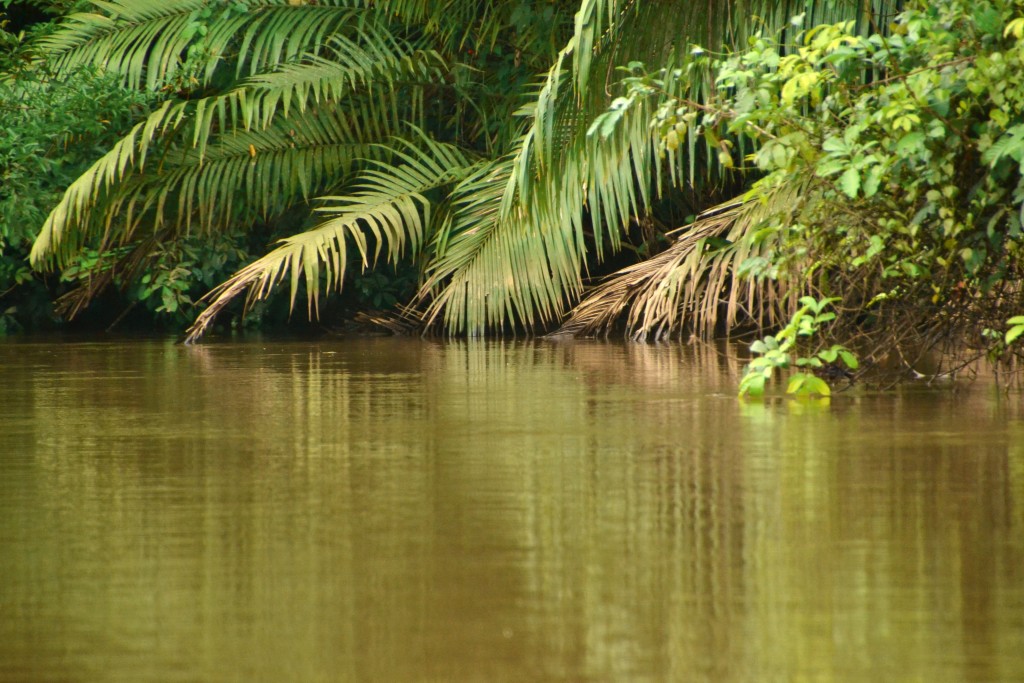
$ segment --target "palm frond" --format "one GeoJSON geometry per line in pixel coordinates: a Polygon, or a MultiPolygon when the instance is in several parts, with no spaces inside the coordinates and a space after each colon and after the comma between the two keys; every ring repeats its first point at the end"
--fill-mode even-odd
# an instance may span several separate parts
{"type": "Polygon", "coordinates": [[[691,224],[679,230],[679,235],[669,248],[651,258],[618,271],[588,293],[557,333],[588,336],[608,331],[625,315],[627,334],[634,339],[666,337],[686,329],[708,339],[721,329],[731,330],[742,320],[769,327],[780,323],[807,284],[791,280],[774,280],[762,275],[743,275],[742,270],[756,261],[767,263],[772,252],[778,249],[785,232],[775,227],[786,224],[798,209],[801,197],[806,194],[807,180],[799,179],[788,185],[772,189],[766,195],[755,189],[742,198],[714,207],[703,213],[691,224]]]}
{"type": "Polygon", "coordinates": [[[268,129],[244,131],[220,136],[204,150],[161,147],[157,168],[146,166],[151,144],[161,134],[170,135],[181,122],[169,102],[137,126],[70,186],[59,204],[50,212],[35,241],[30,258],[36,266],[67,263],[94,234],[120,229],[122,241],[129,239],[143,217],[160,229],[169,219],[174,229],[189,229],[197,212],[208,230],[227,224],[232,215],[234,194],[244,190],[252,214],[267,216],[310,196],[349,172],[357,160],[374,157],[373,144],[392,133],[389,120],[355,118],[341,107],[295,113],[288,119],[276,120],[268,129]]]}
{"type": "Polygon", "coordinates": [[[58,263],[67,263],[85,241],[95,206],[100,199],[106,196],[111,186],[121,181],[129,167],[134,164],[137,150],[144,155],[149,143],[156,135],[159,129],[172,127],[176,122],[166,118],[173,104],[168,100],[145,120],[135,126],[87,171],[77,178],[67,189],[59,204],[51,211],[34,242],[30,255],[30,261],[36,267],[58,263]]]}
{"type": "Polygon", "coordinates": [[[312,229],[284,239],[277,248],[238,272],[207,295],[210,304],[189,329],[186,341],[193,342],[202,336],[219,312],[241,293],[248,291],[248,303],[266,298],[285,277],[291,281],[290,301],[293,308],[301,282],[305,283],[310,316],[317,315],[322,275],[324,292],[340,291],[348,262],[348,240],[354,243],[364,269],[377,260],[385,246],[388,259],[395,263],[408,251],[419,251],[431,224],[431,204],[424,194],[431,190],[455,183],[479,164],[456,147],[433,141],[422,135],[414,141],[399,140],[385,151],[391,154],[393,161],[375,163],[361,174],[352,193],[345,196],[323,198],[324,204],[318,211],[331,217],[312,229]]]}
{"type": "Polygon", "coordinates": [[[328,38],[348,23],[367,33],[376,33],[384,24],[373,20],[377,15],[374,9],[347,6],[343,3],[291,4],[284,0],[257,0],[248,4],[245,12],[232,12],[229,4],[219,9],[214,21],[205,19],[200,14],[210,6],[205,0],[92,0],[96,11],[75,13],[67,17],[56,30],[39,41],[36,48],[60,70],[69,71],[84,65],[99,65],[123,75],[127,86],[154,89],[181,70],[189,46],[198,41],[197,23],[207,30],[201,41],[206,58],[200,70],[205,83],[209,83],[218,66],[230,57],[236,64],[236,75],[255,74],[284,61],[292,61],[310,52],[317,53],[328,38]]]}
{"type": "Polygon", "coordinates": [[[175,230],[190,230],[195,219],[208,231],[229,225],[234,219],[233,201],[236,196],[245,198],[245,209],[250,216],[264,218],[279,213],[298,201],[307,201],[317,192],[349,175],[356,165],[377,156],[379,149],[374,143],[387,137],[392,131],[387,121],[367,122],[339,107],[320,112],[303,112],[277,121],[267,129],[246,131],[220,136],[201,155],[199,150],[189,150],[175,159],[168,154],[159,175],[145,175],[139,183],[124,183],[116,189],[113,199],[104,208],[107,214],[124,214],[130,227],[132,215],[144,216],[158,228],[169,221],[175,230]],[[139,213],[131,209],[138,205],[144,207],[139,213]],[[174,207],[165,206],[173,198],[174,207]]]}
{"type": "Polygon", "coordinates": [[[342,35],[329,40],[329,52],[324,56],[311,55],[301,62],[283,65],[272,71],[248,78],[222,96],[205,105],[206,111],[211,113],[226,104],[231,111],[231,127],[266,126],[279,113],[287,117],[293,108],[301,110],[311,105],[343,101],[354,92],[368,91],[381,92],[393,90],[399,85],[422,84],[439,82],[446,67],[443,56],[432,50],[419,50],[398,41],[384,49],[382,43],[360,45],[342,35]]]}
{"type": "Polygon", "coordinates": [[[617,24],[622,20],[624,11],[636,7],[639,3],[627,0],[583,0],[575,17],[574,36],[569,46],[573,59],[573,76],[577,92],[582,96],[591,86],[591,70],[595,58],[602,53],[602,37],[609,31],[615,30],[617,24]]]}
{"type": "Polygon", "coordinates": [[[587,128],[593,118],[587,113],[601,111],[607,102],[603,93],[592,87],[585,91],[570,77],[568,63],[580,45],[593,45],[610,24],[606,13],[616,11],[617,3],[586,3],[591,19],[577,23],[577,33],[559,54],[538,91],[528,127],[512,154],[488,173],[468,180],[456,192],[472,199],[452,202],[457,216],[464,205],[473,209],[455,221],[455,232],[445,253],[438,254],[429,269],[428,287],[421,291],[421,299],[431,298],[427,318],[433,322],[441,313],[449,330],[475,334],[513,322],[528,326],[556,321],[582,290],[582,273],[590,256],[600,260],[606,248],[618,249],[623,227],[648,205],[657,168],[655,142],[648,125],[649,112],[641,107],[630,114],[634,123],[630,129],[588,151],[587,128]],[[588,256],[585,235],[589,227],[596,253],[588,256]],[[585,94],[586,107],[579,107],[579,95],[585,94]]]}
{"type": "Polygon", "coordinates": [[[38,41],[36,48],[51,61],[59,71],[69,72],[86,65],[101,65],[124,75],[128,85],[137,88],[143,83],[147,69],[151,77],[150,87],[154,87],[160,75],[174,72],[192,38],[186,30],[204,4],[204,0],[115,0],[111,2],[93,2],[94,12],[77,12],[65,17],[56,30],[38,41]]]}
{"type": "MultiPolygon", "coordinates": [[[[427,317],[433,321],[443,308],[448,329],[476,334],[513,320],[527,326],[555,319],[580,290],[579,276],[593,258],[600,261],[606,249],[616,250],[632,217],[648,211],[653,198],[660,193],[664,169],[674,183],[716,182],[730,175],[717,164],[717,154],[694,134],[685,148],[661,161],[658,133],[650,128],[651,114],[672,93],[655,93],[624,111],[612,131],[591,130],[595,116],[605,111],[614,94],[607,91],[614,66],[631,60],[660,65],[673,55],[682,60],[691,42],[703,42],[711,48],[744,41],[753,31],[788,26],[789,12],[803,10],[804,3],[768,2],[689,4],[661,1],[641,3],[616,0],[583,0],[576,16],[575,33],[556,58],[536,96],[530,112],[531,120],[506,174],[497,173],[480,196],[496,203],[500,209],[475,210],[487,225],[478,227],[475,215],[432,267],[431,292],[447,277],[448,286],[432,300],[427,317]],[[771,15],[761,22],[751,22],[743,9],[771,15]],[[505,180],[500,199],[493,190],[499,176],[505,180]],[[589,226],[593,253],[581,236],[589,226]],[[563,275],[570,268],[577,268],[574,278],[563,275]]],[[[665,260],[653,262],[645,273],[664,265],[679,280],[684,264],[697,280],[688,285],[670,284],[665,310],[659,309],[656,296],[634,298],[642,317],[630,319],[630,325],[646,334],[664,325],[675,330],[674,305],[691,305],[710,288],[697,325],[705,332],[717,322],[717,293],[736,263],[710,271],[696,265],[692,240],[683,240],[665,260]],[[718,278],[707,278],[708,272],[719,272],[718,278]]],[[[685,95],[700,102],[703,90],[713,87],[710,73],[667,85],[686,88],[685,95]]],[[[856,3],[833,10],[844,17],[862,10],[861,4],[856,3]]],[[[737,299],[731,298],[729,319],[734,322],[737,299]]],[[[728,261],[725,251],[716,258],[724,264],[728,261]]],[[[694,64],[690,75],[698,75],[700,64],[694,64]]]]}
{"type": "Polygon", "coordinates": [[[132,217],[141,218],[138,206],[155,210],[154,225],[161,226],[168,197],[178,191],[176,224],[190,227],[194,211],[200,211],[205,219],[221,225],[231,214],[233,191],[248,189],[257,214],[274,213],[288,202],[307,198],[337,177],[331,174],[349,172],[355,159],[371,156],[369,144],[387,139],[397,129],[399,108],[389,93],[389,84],[400,78],[437,79],[441,60],[435,52],[403,51],[404,44],[364,49],[343,37],[332,39],[331,58],[311,56],[307,62],[284,66],[276,71],[245,80],[227,93],[194,101],[163,103],[72,184],[44,223],[33,251],[33,263],[44,263],[50,254],[61,264],[81,247],[91,230],[110,229],[111,218],[127,208],[126,236],[131,234],[132,217]],[[152,152],[159,154],[159,169],[146,170],[152,152]],[[169,144],[183,137],[186,147],[175,152],[169,144]],[[94,212],[101,211],[103,220],[92,221],[94,212]],[[291,115],[285,122],[274,117],[291,115]],[[211,144],[210,135],[220,132],[211,144]]]}
{"type": "Polygon", "coordinates": [[[479,335],[488,329],[501,329],[507,324],[519,324],[528,328],[557,320],[564,314],[566,302],[581,291],[582,235],[560,228],[564,215],[554,216],[535,207],[505,216],[501,214],[501,202],[513,171],[514,159],[510,158],[483,166],[453,190],[451,231],[439,235],[435,256],[428,268],[428,276],[420,294],[420,301],[429,301],[425,317],[428,326],[443,314],[444,326],[451,332],[479,335]]]}

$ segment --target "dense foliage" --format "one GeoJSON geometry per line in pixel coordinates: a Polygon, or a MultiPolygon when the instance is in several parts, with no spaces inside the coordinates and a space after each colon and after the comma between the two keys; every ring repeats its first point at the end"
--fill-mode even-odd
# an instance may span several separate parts
{"type": "Polygon", "coordinates": [[[213,239],[190,238],[174,245],[161,245],[147,262],[145,272],[112,273],[111,265],[131,252],[126,249],[103,251],[93,246],[76,253],[58,277],[43,277],[30,268],[27,257],[42,224],[69,186],[130,127],[143,118],[157,99],[154,93],[124,87],[116,76],[87,65],[61,75],[35,58],[24,34],[2,33],[6,45],[4,77],[0,82],[0,299],[0,334],[55,325],[60,315],[76,311],[86,298],[111,283],[122,286],[106,305],[110,310],[99,318],[106,324],[138,305],[150,312],[145,321],[173,329],[192,321],[191,304],[249,258],[239,235],[213,239]]]}
{"type": "MultiPolygon", "coordinates": [[[[472,157],[506,144],[518,122],[511,114],[524,103],[515,93],[529,88],[535,73],[550,62],[570,28],[571,12],[556,3],[502,3],[502,7],[425,8],[410,4],[378,8],[342,3],[307,8],[304,3],[212,3],[187,1],[94,6],[85,3],[55,26],[44,27],[30,42],[6,33],[4,97],[9,146],[3,196],[19,215],[4,215],[5,261],[12,271],[5,301],[24,297],[31,274],[25,259],[25,244],[56,229],[62,283],[50,277],[34,311],[76,282],[82,286],[61,297],[60,310],[73,315],[117,284],[119,310],[144,302],[153,322],[172,327],[192,321],[195,300],[240,267],[267,252],[266,243],[301,232],[318,221],[310,206],[315,194],[346,188],[370,162],[401,161],[406,143],[398,134],[429,139],[422,131],[430,128],[466,150],[444,179],[426,177],[416,193],[454,181],[472,157]]],[[[392,254],[396,268],[361,275],[342,255],[326,284],[318,276],[320,249],[313,243],[299,272],[310,276],[313,295],[324,284],[340,288],[343,273],[354,283],[349,299],[354,306],[388,306],[417,292],[415,270],[398,233],[392,254]]],[[[384,244],[356,235],[362,266],[384,244]]],[[[384,196],[383,211],[395,206],[414,212],[420,205],[384,196]]]]}
{"type": "MultiPolygon", "coordinates": [[[[641,119],[615,144],[592,145],[585,134],[593,117],[608,104],[607,77],[622,60],[660,61],[691,38],[716,46],[749,34],[765,16],[773,25],[805,3],[782,0],[693,4],[610,0],[491,2],[394,2],[263,0],[220,4],[198,0],[121,0],[85,5],[33,45],[37,56],[62,78],[83,67],[102,65],[128,86],[157,96],[151,111],[75,181],[48,217],[32,250],[39,267],[67,269],[84,249],[115,258],[109,270],[128,280],[145,274],[159,245],[249,230],[285,239],[218,287],[191,332],[194,339],[240,293],[262,300],[283,280],[289,281],[292,301],[304,290],[313,312],[319,307],[321,291],[339,290],[358,271],[387,261],[416,276],[415,313],[454,332],[473,333],[556,324],[584,289],[583,276],[622,248],[639,255],[653,253],[664,230],[705,205],[717,186],[701,184],[658,205],[668,209],[652,219],[646,217],[660,183],[652,163],[655,141],[641,119]]],[[[849,16],[852,8],[842,3],[815,3],[816,20],[849,16]]],[[[75,302],[82,303],[101,290],[91,286],[75,302]]],[[[690,165],[711,169],[701,158],[690,165]]]]}
{"type": "MultiPolygon", "coordinates": [[[[407,272],[412,261],[422,262],[444,209],[428,211],[438,194],[482,168],[485,154],[504,154],[521,126],[512,115],[524,102],[516,96],[554,57],[570,27],[571,13],[556,3],[439,6],[428,3],[397,4],[252,2],[223,3],[179,0],[172,2],[122,2],[71,15],[33,45],[36,55],[62,78],[101,62],[129,89],[148,92],[156,99],[138,126],[122,128],[122,135],[68,189],[44,223],[35,247],[35,259],[96,277],[96,269],[74,269],[82,253],[100,255],[92,261],[151,292],[158,278],[142,279],[184,250],[189,261],[200,245],[215,244],[242,231],[285,242],[248,265],[223,285],[201,328],[239,292],[251,287],[258,300],[267,297],[278,278],[291,278],[291,301],[305,288],[315,309],[320,288],[341,289],[345,278],[356,281],[355,298],[381,306],[409,293],[407,272]],[[358,270],[374,265],[383,250],[398,269],[397,277],[359,276],[358,270]]],[[[161,287],[165,301],[156,312],[175,312],[190,304],[194,284],[214,285],[189,267],[176,267],[161,287]]],[[[73,302],[82,305],[102,289],[90,283],[73,302]]]]}
{"type": "MultiPolygon", "coordinates": [[[[5,64],[10,98],[61,110],[67,130],[46,130],[47,116],[11,122],[10,151],[24,135],[45,146],[51,170],[26,174],[11,151],[9,196],[33,195],[34,203],[7,202],[32,216],[4,218],[8,257],[33,237],[32,262],[81,285],[61,300],[70,313],[117,284],[125,306],[143,302],[152,315],[181,323],[191,315],[200,293],[213,287],[189,335],[196,340],[241,293],[258,303],[287,281],[289,306],[303,296],[316,314],[323,294],[344,290],[354,308],[411,304],[404,314],[419,324],[467,334],[553,327],[584,335],[624,323],[635,337],[785,328],[806,302],[833,301],[837,315],[820,329],[874,359],[947,345],[1001,354],[1012,341],[1005,326],[1020,310],[1021,161],[1024,157],[1021,1],[909,3],[897,14],[896,3],[726,2],[697,7],[673,2],[448,2],[118,0],[85,4],[31,41],[23,65],[5,64]],[[584,277],[632,260],[626,269],[588,291],[584,277]],[[43,104],[50,97],[87,97],[83,105],[43,104]],[[626,80],[612,83],[616,68],[626,68],[626,80]]],[[[19,263],[8,278],[39,279],[19,263]]]]}
{"type": "MultiPolygon", "coordinates": [[[[696,264],[682,260],[655,275],[664,299],[666,282],[711,280],[716,266],[734,280],[719,279],[718,289],[748,289],[748,311],[765,305],[765,298],[792,308],[802,295],[835,297],[839,314],[830,335],[858,343],[863,353],[877,360],[893,351],[910,365],[923,351],[979,349],[998,355],[1004,350],[1006,321],[1024,308],[1021,224],[1024,205],[1024,2],[979,3],[948,0],[937,3],[911,3],[886,33],[858,34],[852,22],[805,27],[798,16],[784,35],[796,35],[789,45],[769,32],[753,37],[745,51],[717,56],[695,47],[688,66],[626,78],[627,95],[594,125],[594,135],[609,136],[625,111],[653,97],[660,104],[650,124],[658,129],[667,155],[701,143],[714,151],[722,164],[755,180],[735,218],[707,232],[698,221],[666,253],[695,255],[696,264]],[[714,74],[716,88],[699,102],[684,95],[693,79],[708,71],[714,74]]],[[[666,305],[636,285],[643,263],[607,286],[583,307],[596,308],[602,299],[621,307],[622,283],[631,284],[640,309],[666,305]]],[[[641,331],[650,323],[634,317],[641,331]]],[[[595,315],[588,324],[606,322],[595,315]]],[[[734,312],[730,325],[742,321],[734,312]]]]}

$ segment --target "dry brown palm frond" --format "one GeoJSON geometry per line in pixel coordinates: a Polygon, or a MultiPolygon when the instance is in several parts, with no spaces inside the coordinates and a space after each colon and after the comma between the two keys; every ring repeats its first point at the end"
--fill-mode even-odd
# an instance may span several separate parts
{"type": "Polygon", "coordinates": [[[728,332],[744,322],[767,328],[777,324],[790,313],[791,303],[812,286],[793,277],[772,280],[764,275],[740,277],[738,273],[742,266],[764,258],[777,247],[784,231],[773,226],[787,225],[797,209],[807,183],[798,181],[763,194],[755,190],[739,199],[721,204],[701,214],[694,222],[678,231],[676,241],[665,251],[643,262],[622,269],[588,293],[557,333],[586,336],[609,331],[625,312],[627,335],[634,339],[667,337],[686,328],[705,338],[713,336],[721,324],[728,332]]]}
{"type": "Polygon", "coordinates": [[[418,310],[408,307],[400,306],[392,310],[385,311],[375,310],[357,313],[353,320],[354,324],[368,330],[381,331],[396,336],[411,336],[421,331],[423,327],[423,316],[418,310]]]}

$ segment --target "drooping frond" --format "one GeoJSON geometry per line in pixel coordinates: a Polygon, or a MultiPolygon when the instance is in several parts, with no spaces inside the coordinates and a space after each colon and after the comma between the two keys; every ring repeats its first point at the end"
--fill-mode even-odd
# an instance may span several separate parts
{"type": "MultiPolygon", "coordinates": [[[[633,217],[646,212],[660,190],[664,169],[676,184],[713,181],[730,174],[719,166],[717,152],[692,135],[687,146],[668,154],[667,165],[662,162],[658,131],[650,129],[651,114],[669,94],[656,92],[625,109],[610,129],[591,128],[594,117],[607,110],[615,93],[609,91],[615,67],[632,61],[660,66],[674,54],[684,62],[690,43],[702,43],[713,49],[742,42],[755,30],[771,30],[788,25],[789,12],[804,10],[804,3],[758,1],[735,3],[624,2],[617,0],[583,0],[576,16],[575,33],[556,58],[532,106],[530,123],[513,160],[499,201],[493,191],[482,193],[501,206],[497,213],[487,212],[488,228],[470,227],[465,238],[453,237],[451,248],[434,263],[431,282],[435,289],[443,275],[449,278],[451,291],[442,291],[431,302],[430,319],[436,318],[442,307],[449,330],[476,333],[512,320],[525,325],[552,320],[579,291],[578,278],[557,278],[552,275],[572,263],[580,273],[593,259],[600,260],[606,248],[616,249],[633,217]],[[588,243],[578,237],[589,230],[588,243]],[[761,11],[759,22],[750,18],[761,11]]],[[[669,85],[686,88],[684,95],[699,102],[703,91],[713,87],[712,74],[669,85]]],[[[837,3],[839,15],[859,15],[862,5],[837,3]]],[[[715,312],[709,309],[704,319],[713,327],[715,312]]],[[[700,64],[693,64],[691,75],[698,73],[700,64]]]]}
{"type": "Polygon", "coordinates": [[[398,124],[399,107],[394,98],[396,80],[419,85],[440,80],[444,63],[440,55],[431,51],[408,51],[408,46],[396,44],[393,52],[367,51],[346,39],[336,38],[330,42],[338,49],[329,57],[311,56],[301,63],[282,65],[273,71],[246,79],[224,94],[176,104],[168,115],[193,111],[192,142],[202,157],[209,137],[214,133],[269,127],[278,115],[287,117],[294,108],[304,113],[308,107],[341,107],[359,114],[365,126],[391,130],[398,124]],[[365,92],[367,97],[356,97],[365,92]]]}
{"type": "Polygon", "coordinates": [[[350,239],[356,248],[364,268],[377,259],[386,246],[388,259],[395,262],[405,253],[419,251],[431,224],[431,205],[425,194],[431,190],[453,184],[472,171],[478,163],[453,146],[436,142],[421,135],[414,143],[400,140],[388,150],[394,158],[389,162],[376,162],[361,174],[352,193],[345,196],[323,198],[324,205],[317,210],[330,217],[312,229],[285,239],[271,252],[242,269],[207,295],[210,304],[188,331],[186,342],[195,341],[204,333],[219,312],[242,292],[248,291],[248,302],[266,298],[277,284],[288,277],[291,287],[291,303],[293,307],[300,285],[304,280],[311,316],[317,313],[322,274],[326,293],[341,289],[348,261],[347,243],[350,239]]]}
{"type": "Polygon", "coordinates": [[[180,70],[190,45],[200,45],[204,63],[199,71],[207,84],[219,65],[229,59],[234,62],[236,75],[255,74],[284,61],[292,61],[310,52],[317,53],[328,37],[344,25],[352,24],[369,33],[376,33],[379,27],[374,10],[347,6],[343,2],[291,3],[286,0],[256,0],[252,2],[212,5],[205,0],[93,0],[95,11],[75,13],[67,17],[54,32],[40,40],[37,47],[58,69],[68,71],[83,65],[99,65],[123,75],[128,86],[155,88],[180,70]]]}
{"type": "Polygon", "coordinates": [[[232,216],[234,198],[239,191],[246,192],[246,205],[252,216],[272,214],[297,201],[305,200],[353,168],[354,161],[374,156],[371,144],[385,138],[392,131],[388,120],[367,121],[339,107],[300,113],[274,122],[270,128],[220,136],[202,153],[195,149],[162,149],[159,162],[144,166],[151,141],[156,137],[160,123],[171,127],[176,121],[165,118],[170,107],[164,106],[147,123],[139,125],[71,185],[46,220],[30,253],[33,264],[66,263],[89,238],[100,231],[121,230],[121,240],[128,239],[143,217],[158,229],[168,223],[176,229],[189,229],[196,214],[208,230],[225,225],[232,216]]]}
{"type": "Polygon", "coordinates": [[[726,330],[733,329],[740,320],[754,321],[761,326],[775,326],[788,311],[787,306],[798,298],[801,282],[772,280],[762,275],[741,275],[745,269],[756,271],[756,263],[768,263],[768,256],[779,247],[785,231],[778,229],[796,210],[808,184],[801,179],[772,190],[766,195],[754,190],[745,197],[713,208],[703,213],[691,224],[679,230],[679,235],[668,249],[649,259],[620,270],[588,293],[558,333],[586,336],[609,331],[624,315],[627,333],[633,339],[660,338],[677,333],[685,328],[706,339],[713,336],[720,324],[726,330]]]}
{"type": "Polygon", "coordinates": [[[421,300],[430,299],[426,317],[429,325],[442,314],[446,328],[453,332],[478,335],[489,329],[501,329],[508,323],[529,327],[558,320],[565,311],[565,304],[582,289],[581,273],[582,235],[564,229],[558,221],[567,219],[535,211],[519,211],[503,217],[500,210],[502,197],[513,169],[510,159],[486,165],[453,190],[451,234],[440,234],[435,257],[428,270],[428,277],[420,295],[421,300]]]}
{"type": "MultiPolygon", "coordinates": [[[[449,246],[430,266],[429,288],[420,297],[432,297],[427,318],[435,321],[442,311],[448,330],[476,334],[512,322],[529,327],[557,320],[582,290],[582,273],[591,257],[600,260],[606,248],[618,249],[623,227],[648,205],[657,167],[654,142],[648,123],[647,109],[633,112],[635,123],[629,132],[601,142],[599,154],[588,154],[587,129],[593,116],[605,107],[603,89],[589,88],[582,109],[578,98],[583,92],[570,75],[569,62],[580,44],[606,39],[596,33],[610,23],[596,20],[576,24],[579,31],[562,50],[539,89],[529,125],[512,156],[496,166],[491,173],[470,179],[457,192],[471,199],[454,201],[457,217],[461,205],[471,206],[473,210],[455,222],[449,246]],[[587,233],[596,253],[587,254],[587,233]]],[[[615,4],[584,3],[594,11],[608,12],[615,4]]]]}
{"type": "MultiPolygon", "coordinates": [[[[392,40],[387,46],[380,42],[363,45],[343,36],[336,36],[329,41],[325,56],[310,56],[303,62],[284,64],[274,70],[245,79],[224,96],[233,112],[232,126],[266,126],[278,112],[287,117],[292,107],[300,109],[317,104],[342,101],[354,92],[365,90],[381,91],[392,90],[401,84],[439,82],[447,66],[442,56],[433,50],[418,50],[402,41],[392,40]]],[[[366,112],[375,116],[387,116],[385,112],[366,112]]]]}
{"type": "Polygon", "coordinates": [[[573,39],[567,47],[573,58],[573,78],[577,92],[583,95],[590,86],[591,80],[591,68],[595,58],[601,53],[602,37],[606,30],[614,30],[622,18],[624,8],[634,7],[639,4],[634,0],[583,0],[575,17],[575,27],[573,39]]]}
{"type": "Polygon", "coordinates": [[[161,126],[168,129],[177,122],[165,120],[173,104],[168,100],[145,121],[138,124],[87,171],[74,181],[66,191],[60,203],[51,211],[33,245],[30,257],[31,263],[36,267],[65,263],[78,251],[85,240],[97,201],[106,196],[110,187],[124,178],[127,170],[134,164],[137,148],[143,155],[161,126]]]}
{"type": "Polygon", "coordinates": [[[70,72],[82,66],[100,65],[124,75],[127,84],[137,89],[149,76],[149,87],[154,87],[159,79],[176,71],[192,37],[185,32],[204,4],[204,0],[131,0],[126,2],[115,0],[109,3],[94,3],[95,12],[79,12],[67,16],[55,31],[38,42],[37,47],[59,71],[70,72]]]}
{"type": "Polygon", "coordinates": [[[193,101],[165,102],[73,183],[47,219],[33,248],[33,263],[42,263],[51,255],[62,264],[82,245],[92,230],[110,229],[111,218],[127,208],[126,236],[132,231],[131,217],[143,218],[140,207],[157,212],[151,221],[158,227],[164,222],[167,199],[176,195],[174,222],[179,226],[189,226],[195,211],[212,224],[221,225],[230,217],[235,190],[250,190],[249,201],[255,214],[265,215],[284,208],[289,201],[305,200],[338,177],[332,174],[349,172],[355,159],[371,156],[368,144],[384,140],[394,133],[399,109],[391,85],[397,79],[437,79],[441,60],[436,53],[413,51],[396,41],[366,49],[341,36],[331,39],[330,57],[316,57],[246,80],[224,94],[193,101]],[[154,169],[149,158],[155,151],[159,156],[159,167],[154,169]],[[288,120],[275,120],[276,115],[289,116],[288,120]]]}
{"type": "Polygon", "coordinates": [[[141,204],[156,211],[151,220],[157,228],[169,220],[175,229],[190,229],[195,218],[205,231],[227,226],[233,218],[233,201],[236,196],[244,197],[247,214],[266,218],[282,211],[296,202],[309,200],[314,193],[350,173],[356,164],[377,155],[376,141],[383,139],[392,131],[386,120],[370,123],[341,108],[328,108],[321,112],[304,112],[276,121],[269,129],[245,131],[218,137],[201,157],[198,150],[189,150],[176,161],[169,156],[160,173],[118,189],[113,200],[106,209],[111,214],[119,214],[123,207],[141,204]],[[171,200],[174,206],[165,206],[171,200]]]}

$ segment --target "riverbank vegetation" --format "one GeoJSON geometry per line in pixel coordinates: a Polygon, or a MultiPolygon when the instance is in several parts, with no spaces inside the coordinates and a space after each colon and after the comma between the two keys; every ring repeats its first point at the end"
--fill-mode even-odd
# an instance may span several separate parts
{"type": "Polygon", "coordinates": [[[459,335],[504,334],[520,330],[581,335],[620,333],[639,339],[783,331],[808,302],[829,300],[836,316],[815,326],[815,343],[853,349],[872,367],[916,368],[921,354],[939,350],[945,373],[972,355],[1008,362],[1018,345],[1013,321],[1024,309],[1020,255],[1024,145],[1024,3],[1018,0],[915,2],[806,2],[638,3],[610,0],[516,2],[116,0],[81,4],[23,40],[8,32],[2,83],[9,134],[2,143],[0,292],[8,326],[27,325],[55,299],[59,315],[101,309],[113,323],[126,313],[170,327],[184,326],[193,341],[218,324],[239,324],[243,299],[266,319],[283,319],[292,306],[323,318],[390,306],[412,326],[459,335]],[[53,98],[87,99],[71,106],[53,98]]]}

